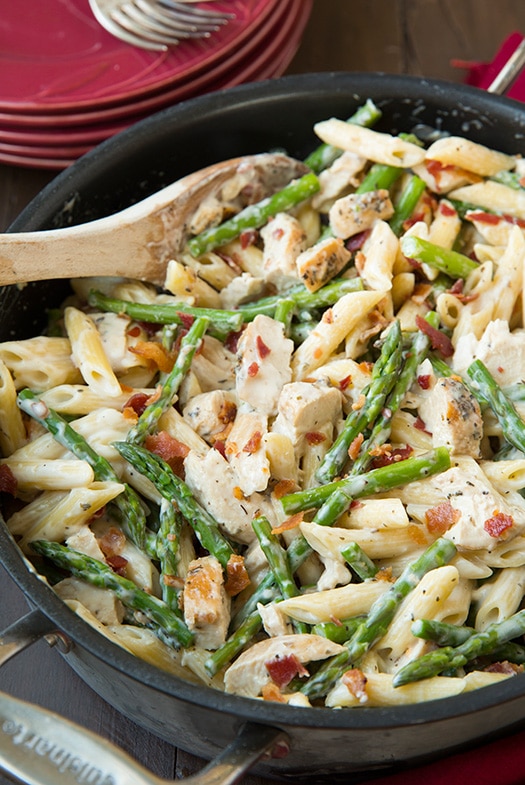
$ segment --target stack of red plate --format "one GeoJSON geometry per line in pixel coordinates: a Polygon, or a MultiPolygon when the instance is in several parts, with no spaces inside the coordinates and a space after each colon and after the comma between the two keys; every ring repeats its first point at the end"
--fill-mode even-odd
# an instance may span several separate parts
{"type": "Polygon", "coordinates": [[[187,40],[165,52],[154,52],[134,47],[111,36],[94,19],[87,0],[25,0],[23,15],[18,3],[7,3],[3,9],[0,30],[0,162],[49,169],[62,169],[100,142],[150,114],[185,99],[242,83],[276,77],[284,72],[297,50],[311,10],[312,0],[215,0],[213,9],[230,13],[234,17],[207,39],[187,40]]]}

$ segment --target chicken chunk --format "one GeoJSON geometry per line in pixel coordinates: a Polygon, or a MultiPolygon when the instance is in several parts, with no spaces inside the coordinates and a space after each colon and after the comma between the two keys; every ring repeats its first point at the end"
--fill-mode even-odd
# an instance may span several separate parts
{"type": "Polygon", "coordinates": [[[283,386],[278,405],[278,415],[273,425],[272,431],[288,435],[296,449],[300,449],[305,438],[310,434],[316,433],[329,422],[335,425],[342,415],[342,393],[336,388],[308,382],[292,382],[283,386]]]}
{"type": "Polygon", "coordinates": [[[344,651],[344,647],[329,640],[313,634],[291,634],[267,639],[255,644],[242,654],[238,658],[228,669],[225,674],[225,690],[230,693],[255,698],[259,696],[265,686],[278,677],[276,674],[272,680],[271,673],[278,674],[280,670],[296,665],[324,659],[344,651]]]}
{"type": "Polygon", "coordinates": [[[332,236],[318,242],[310,248],[302,252],[298,257],[296,262],[298,274],[309,291],[316,291],[327,283],[343,269],[351,258],[351,254],[345,247],[341,239],[332,236]]]}
{"type": "Polygon", "coordinates": [[[360,155],[345,150],[334,162],[329,168],[322,171],[318,177],[320,184],[320,189],[318,193],[313,196],[312,203],[315,209],[324,210],[328,208],[333,202],[351,189],[355,188],[359,183],[358,175],[363,170],[367,159],[360,155]]]}
{"type": "Polygon", "coordinates": [[[426,429],[432,433],[434,446],[447,446],[452,454],[459,455],[466,455],[479,459],[481,439],[483,434],[483,423],[479,404],[472,394],[461,381],[452,377],[437,379],[429,395],[423,398],[419,407],[419,414],[425,425],[426,429]]]}
{"type": "Polygon", "coordinates": [[[243,494],[247,496],[257,491],[264,491],[267,487],[270,476],[270,465],[266,453],[263,438],[267,431],[267,417],[254,410],[239,412],[237,416],[225,445],[225,454],[236,474],[243,494]]]}
{"type": "Polygon", "coordinates": [[[190,563],[185,582],[183,594],[184,618],[187,625],[194,633],[196,645],[205,649],[216,649],[225,642],[230,618],[230,598],[224,587],[224,574],[220,563],[214,556],[206,556],[194,560],[190,563]]]}
{"type": "Polygon", "coordinates": [[[460,550],[491,550],[503,540],[510,540],[525,530],[525,500],[516,492],[511,491],[504,496],[496,490],[473,459],[463,459],[457,465],[428,480],[433,488],[442,494],[443,499],[450,502],[449,527],[444,535],[452,540],[460,550]]]}
{"type": "Polygon", "coordinates": [[[195,355],[192,361],[191,369],[197,379],[202,392],[218,389],[230,390],[234,388],[235,384],[234,366],[236,357],[218,340],[207,334],[202,341],[201,348],[195,355]]]}
{"type": "Polygon", "coordinates": [[[298,219],[286,213],[279,213],[261,229],[260,234],[264,242],[263,263],[264,276],[266,280],[274,283],[278,286],[297,282],[297,275],[296,260],[300,253],[305,250],[307,243],[306,232],[298,219]]]}
{"type": "Polygon", "coordinates": [[[525,331],[521,330],[511,332],[507,321],[500,319],[489,322],[478,342],[472,333],[461,336],[457,344],[452,366],[454,371],[463,375],[470,364],[477,359],[482,361],[499,384],[503,387],[516,383],[525,381],[525,331]]]}
{"type": "Polygon", "coordinates": [[[276,515],[270,501],[261,494],[254,493],[246,497],[240,491],[238,477],[228,462],[216,449],[211,449],[205,457],[191,450],[184,460],[185,479],[192,492],[201,505],[211,514],[221,527],[233,540],[248,544],[256,538],[250,522],[258,514],[266,515],[273,527],[278,525],[276,515]]]}
{"type": "Polygon", "coordinates": [[[355,193],[342,197],[336,201],[329,211],[330,226],[335,236],[344,239],[371,228],[376,219],[387,220],[393,216],[394,209],[387,190],[381,189],[376,191],[372,191],[361,194],[355,193]]]}
{"type": "Polygon", "coordinates": [[[278,399],[282,386],[291,380],[291,368],[290,364],[293,350],[293,342],[284,335],[283,325],[264,315],[259,315],[244,329],[238,345],[238,364],[236,370],[236,389],[238,398],[260,412],[271,416],[276,414],[278,399]]]}
{"type": "Polygon", "coordinates": [[[234,277],[230,283],[221,290],[220,297],[222,308],[229,310],[233,310],[241,304],[248,302],[262,296],[264,292],[266,284],[263,277],[256,277],[247,272],[241,274],[234,277]]]}
{"type": "Polygon", "coordinates": [[[183,409],[183,416],[196,433],[209,443],[213,442],[215,437],[226,429],[228,425],[234,421],[237,411],[236,397],[232,392],[220,390],[214,390],[194,396],[183,409]]]}
{"type": "Polygon", "coordinates": [[[54,585],[55,592],[64,600],[75,600],[90,611],[101,624],[110,625],[116,625],[121,623],[124,616],[124,608],[113,592],[109,590],[92,586],[74,577],[69,577],[54,585]]]}

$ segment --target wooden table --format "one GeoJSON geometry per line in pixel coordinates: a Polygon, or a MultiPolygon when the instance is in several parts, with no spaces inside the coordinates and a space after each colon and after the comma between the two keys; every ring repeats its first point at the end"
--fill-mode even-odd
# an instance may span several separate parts
{"type": "MultiPolygon", "coordinates": [[[[481,61],[491,60],[504,39],[513,31],[525,31],[525,3],[520,0],[364,0],[314,0],[313,11],[300,48],[287,73],[342,70],[351,71],[379,71],[427,76],[458,82],[462,81],[464,72],[453,67],[450,61],[456,58],[481,61]]],[[[0,688],[9,693],[30,700],[62,714],[112,740],[162,778],[171,779],[186,776],[202,768],[202,761],[159,740],[120,715],[81,682],[57,653],[41,641],[6,665],[0,673],[0,688]]],[[[53,172],[0,166],[0,230],[5,228],[40,189],[55,176],[53,172]]],[[[0,567],[0,629],[27,611],[26,601],[0,567]]],[[[244,785],[263,785],[265,781],[258,777],[248,775],[243,781],[244,785]]],[[[4,785],[9,781],[0,775],[0,785],[4,785]]]]}

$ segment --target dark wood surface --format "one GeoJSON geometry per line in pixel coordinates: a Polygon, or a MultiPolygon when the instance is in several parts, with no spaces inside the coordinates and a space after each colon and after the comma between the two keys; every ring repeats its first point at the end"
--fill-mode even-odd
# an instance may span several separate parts
{"type": "MultiPolygon", "coordinates": [[[[419,75],[461,82],[465,73],[453,67],[450,62],[457,58],[476,61],[490,61],[505,38],[514,31],[525,31],[525,0],[367,0],[314,0],[313,10],[301,45],[287,73],[342,70],[351,71],[379,71],[419,75]]],[[[121,716],[83,683],[56,652],[41,641],[7,664],[0,673],[0,689],[56,711],[113,741],[158,775],[167,779],[181,778],[199,770],[204,762],[146,733],[131,721],[121,716]]],[[[0,231],[7,227],[38,191],[53,178],[54,172],[0,165],[0,231]]],[[[0,567],[0,630],[27,611],[26,599],[0,567]]],[[[265,781],[255,776],[246,776],[242,785],[264,785],[265,781]]],[[[9,781],[0,774],[0,785],[4,785],[9,781]]]]}

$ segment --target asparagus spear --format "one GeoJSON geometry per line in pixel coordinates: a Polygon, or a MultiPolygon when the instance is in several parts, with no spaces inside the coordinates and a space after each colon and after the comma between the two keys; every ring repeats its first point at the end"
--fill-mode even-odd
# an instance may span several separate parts
{"type": "Polygon", "coordinates": [[[511,400],[506,396],[484,364],[481,360],[476,360],[468,367],[467,372],[472,382],[471,389],[481,403],[488,403],[496,416],[507,441],[521,451],[525,453],[525,424],[511,400]]]}
{"type": "Polygon", "coordinates": [[[391,228],[396,235],[402,234],[404,224],[412,215],[420,199],[426,188],[425,182],[416,175],[412,175],[403,191],[399,200],[395,207],[394,214],[389,223],[391,228]]]}
{"type": "Polygon", "coordinates": [[[456,552],[456,548],[453,542],[445,538],[439,538],[427,548],[423,554],[405,569],[389,590],[374,602],[367,617],[358,627],[346,645],[346,651],[342,652],[324,663],[317,672],[300,690],[309,696],[316,698],[325,694],[348,667],[355,666],[371,646],[385,634],[400,604],[415,587],[426,573],[449,562],[456,552]]]}
{"type": "MultiPolygon", "coordinates": [[[[450,646],[456,647],[466,642],[472,635],[477,634],[475,628],[455,625],[433,619],[418,619],[411,625],[411,631],[414,636],[433,642],[442,647],[450,646]]],[[[492,661],[507,661],[518,664],[525,664],[525,646],[511,641],[497,647],[487,656],[492,661]]]]}
{"type": "Polygon", "coordinates": [[[142,443],[146,437],[157,429],[158,421],[166,410],[172,406],[176,394],[190,366],[208,326],[208,318],[197,318],[192,324],[186,335],[182,338],[177,358],[171,371],[166,377],[154,402],[148,405],[139,417],[137,422],[130,430],[127,437],[128,441],[134,443],[142,443]]]}
{"type": "Polygon", "coordinates": [[[237,237],[245,230],[258,228],[266,224],[269,218],[280,212],[286,211],[304,201],[317,192],[320,186],[317,177],[312,171],[295,180],[273,195],[245,208],[235,216],[216,227],[210,227],[188,241],[188,251],[196,258],[209,251],[226,244],[237,237]]]}
{"type": "MultiPolygon", "coordinates": [[[[342,150],[331,145],[322,143],[304,160],[305,164],[318,175],[323,170],[327,168],[342,154],[342,150]]],[[[366,103],[358,108],[356,111],[347,121],[349,123],[366,127],[371,127],[381,116],[381,112],[371,99],[367,99],[366,103]]]]}
{"type": "Polygon", "coordinates": [[[175,612],[179,614],[179,592],[173,585],[170,579],[178,575],[178,542],[182,525],[182,517],[173,504],[163,498],[160,507],[160,528],[156,535],[155,544],[156,556],[160,564],[161,585],[163,601],[175,612]]]}
{"type": "Polygon", "coordinates": [[[473,270],[478,268],[479,264],[463,254],[442,247],[423,239],[413,236],[405,236],[401,241],[401,250],[405,257],[424,263],[445,273],[453,278],[466,278],[473,270]]]}
{"type": "Polygon", "coordinates": [[[326,483],[341,473],[348,459],[348,449],[355,438],[374,422],[384,405],[387,396],[394,385],[399,372],[402,358],[401,331],[400,323],[397,319],[388,332],[379,357],[374,366],[370,383],[365,390],[365,402],[361,408],[351,410],[346,419],[343,429],[326,453],[315,475],[318,483],[326,483]]]}
{"type": "Polygon", "coordinates": [[[472,635],[463,643],[457,646],[448,646],[432,651],[409,663],[398,671],[393,678],[393,685],[397,687],[411,682],[436,676],[445,670],[455,670],[462,667],[472,660],[490,654],[501,645],[521,636],[525,633],[525,610],[521,610],[504,621],[489,625],[484,631],[472,635]]]}
{"type": "Polygon", "coordinates": [[[312,627],[312,633],[325,637],[334,642],[343,644],[350,639],[364,619],[362,616],[359,616],[338,622],[320,622],[312,627]]]}
{"type": "Polygon", "coordinates": [[[207,659],[203,665],[210,676],[214,676],[223,668],[249,643],[262,627],[262,622],[261,617],[258,611],[255,611],[250,614],[224,644],[214,651],[207,659]]]}
{"type": "MultiPolygon", "coordinates": [[[[74,454],[78,458],[86,461],[92,466],[96,480],[121,482],[110,463],[96,452],[80,434],[75,431],[73,427],[56,412],[48,408],[35,393],[26,388],[20,391],[18,397],[18,404],[21,409],[35,419],[51,433],[57,441],[74,454]]],[[[145,514],[138,495],[129,485],[125,484],[125,491],[112,501],[120,513],[121,523],[126,534],[139,548],[145,548],[146,528],[145,514]]]]}
{"type": "Polygon", "coordinates": [[[346,293],[358,291],[363,289],[362,280],[358,277],[352,278],[337,278],[326,284],[315,292],[311,292],[303,285],[294,287],[287,291],[285,297],[281,295],[274,295],[262,298],[255,302],[238,305],[238,310],[245,322],[252,321],[256,315],[261,314],[276,318],[275,314],[283,301],[291,301],[296,309],[307,310],[325,308],[334,304],[346,293]]]}
{"type": "Polygon", "coordinates": [[[95,290],[91,290],[88,297],[88,303],[92,306],[101,310],[130,316],[134,320],[160,325],[187,324],[188,317],[208,319],[210,326],[210,334],[222,339],[231,332],[235,332],[241,329],[243,322],[243,316],[239,312],[219,309],[205,308],[190,306],[183,302],[174,304],[146,304],[108,297],[102,293],[95,290]]]}
{"type": "Polygon", "coordinates": [[[138,445],[127,442],[117,442],[113,445],[123,457],[138,471],[150,479],[164,498],[171,502],[175,502],[185,519],[190,523],[203,547],[212,555],[216,557],[222,566],[226,568],[228,562],[234,551],[230,544],[221,532],[218,524],[212,516],[196,500],[187,484],[174,473],[169,465],[159,456],[138,445]]]}
{"type": "Polygon", "coordinates": [[[374,563],[356,542],[352,542],[341,548],[341,554],[345,560],[360,579],[364,581],[373,578],[376,574],[378,569],[374,563]]]}
{"type": "Polygon", "coordinates": [[[392,464],[374,469],[365,474],[337,481],[318,487],[296,492],[282,497],[281,501],[285,513],[290,515],[304,510],[320,507],[334,492],[341,491],[346,495],[349,505],[352,499],[360,498],[388,491],[395,487],[401,486],[445,470],[450,467],[450,456],[446,447],[438,447],[421,455],[412,457],[392,464]]]}
{"type": "Polygon", "coordinates": [[[36,553],[47,558],[60,567],[67,570],[76,577],[100,588],[110,589],[126,607],[139,611],[150,619],[167,634],[175,638],[184,647],[191,645],[193,641],[193,635],[181,618],[176,614],[160,599],[138,588],[134,582],[115,573],[109,566],[93,558],[55,542],[39,540],[32,542],[31,546],[36,553]]]}

